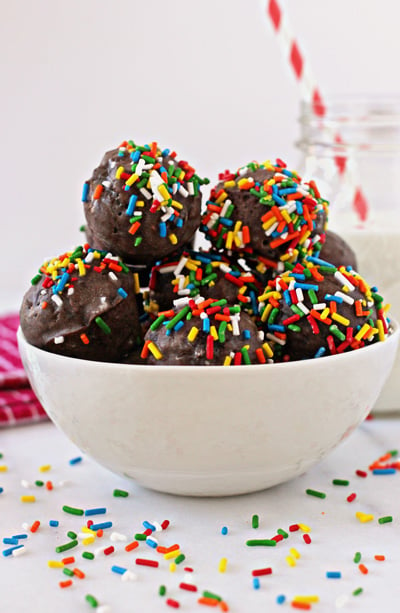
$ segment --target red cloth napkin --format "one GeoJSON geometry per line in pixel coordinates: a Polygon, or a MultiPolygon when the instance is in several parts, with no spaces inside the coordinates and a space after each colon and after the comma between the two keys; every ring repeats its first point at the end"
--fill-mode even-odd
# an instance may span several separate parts
{"type": "Polygon", "coordinates": [[[17,344],[16,333],[19,323],[19,318],[17,313],[0,317],[0,427],[37,422],[47,418],[46,413],[29,385],[20,357],[17,344]]]}

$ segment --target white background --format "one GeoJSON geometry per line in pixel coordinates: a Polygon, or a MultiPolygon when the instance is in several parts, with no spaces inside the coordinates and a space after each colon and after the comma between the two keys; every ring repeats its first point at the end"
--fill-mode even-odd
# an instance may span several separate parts
{"type": "MultiPolygon", "coordinates": [[[[0,136],[1,208],[0,235],[3,302],[10,308],[18,306],[21,297],[41,262],[80,242],[79,226],[83,221],[80,199],[82,184],[100,160],[103,152],[128,137],[140,142],[157,139],[163,147],[174,147],[180,156],[195,165],[199,173],[215,179],[220,169],[235,168],[253,159],[284,157],[292,168],[298,165],[298,155],[293,144],[298,136],[299,91],[265,15],[265,3],[258,0],[185,0],[153,1],[125,0],[13,1],[1,0],[0,37],[0,136]]],[[[398,31],[400,5],[393,0],[298,0],[282,1],[300,42],[324,93],[400,93],[397,64],[400,50],[398,31]]]]}

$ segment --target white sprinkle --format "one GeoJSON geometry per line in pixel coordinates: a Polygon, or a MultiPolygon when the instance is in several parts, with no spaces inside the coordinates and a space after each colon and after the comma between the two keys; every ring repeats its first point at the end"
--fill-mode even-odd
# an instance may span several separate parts
{"type": "Polygon", "coordinates": [[[193,196],[194,194],[194,189],[193,182],[189,181],[187,185],[188,189],[189,195],[193,196]]]}
{"type": "Polygon", "coordinates": [[[227,198],[224,203],[222,208],[220,214],[221,217],[225,217],[226,212],[229,207],[231,203],[231,200],[227,198]]]}
{"type": "Polygon", "coordinates": [[[239,336],[240,334],[239,319],[240,321],[240,314],[236,314],[231,317],[232,328],[233,328],[232,332],[234,336],[239,336]]]}
{"type": "Polygon", "coordinates": [[[208,318],[208,315],[206,313],[202,312],[200,314],[200,318],[204,320],[204,319],[208,318]]]}
{"type": "Polygon", "coordinates": [[[146,188],[142,187],[141,189],[140,187],[140,191],[144,197],[148,200],[152,199],[153,198],[152,195],[146,188]]]}
{"type": "Polygon", "coordinates": [[[188,260],[188,257],[184,256],[183,255],[174,270],[174,275],[177,276],[181,273],[182,270],[185,266],[188,260]]]}
{"type": "Polygon", "coordinates": [[[278,337],[271,333],[267,333],[266,336],[269,339],[274,341],[283,346],[286,344],[286,341],[282,339],[278,338],[278,337]]]}
{"type": "Polygon", "coordinates": [[[232,270],[230,266],[229,266],[225,263],[221,263],[219,266],[219,268],[222,272],[227,273],[231,273],[232,270]]]}
{"type": "Polygon", "coordinates": [[[54,344],[60,344],[64,343],[64,336],[59,336],[54,338],[54,344]]]}
{"type": "MultiPolygon", "coordinates": [[[[204,297],[202,295],[198,295],[194,300],[196,304],[199,304],[204,301],[204,297]]],[[[200,316],[201,318],[201,315],[200,316]]]]}
{"type": "MultiPolygon", "coordinates": [[[[121,581],[125,582],[126,581],[135,581],[137,580],[137,576],[136,574],[129,570],[127,570],[121,577],[121,581]]],[[[97,610],[98,612],[98,609],[97,610]]]]}
{"type": "Polygon", "coordinates": [[[177,193],[178,189],[178,184],[176,183],[175,182],[172,186],[172,195],[175,195],[177,193]]]}
{"type": "Polygon", "coordinates": [[[99,547],[96,549],[95,549],[93,553],[94,553],[95,557],[96,557],[100,554],[104,552],[104,551],[107,547],[107,544],[106,546],[99,547]]]}
{"type": "Polygon", "coordinates": [[[97,607],[96,608],[96,613],[111,613],[112,610],[110,606],[106,604],[105,605],[101,605],[97,607]]]}
{"type": "Polygon", "coordinates": [[[161,217],[160,221],[162,222],[165,222],[170,218],[171,214],[168,209],[168,211],[161,217]]]}
{"type": "Polygon", "coordinates": [[[343,301],[350,305],[353,305],[354,303],[354,299],[350,296],[349,295],[339,291],[336,291],[335,294],[336,297],[342,298],[343,301]]]}
{"type": "Polygon", "coordinates": [[[117,281],[118,279],[118,278],[113,271],[110,271],[108,274],[109,278],[113,281],[117,281]]]}
{"type": "MultiPolygon", "coordinates": [[[[191,292],[191,290],[189,289],[181,288],[183,289],[179,289],[178,292],[179,296],[189,296],[191,292]]],[[[174,302],[175,304],[175,301],[174,302]]]]}
{"type": "Polygon", "coordinates": [[[62,300],[58,294],[52,294],[51,298],[56,305],[56,306],[61,307],[63,305],[63,301],[62,300]]]}
{"type": "Polygon", "coordinates": [[[296,295],[299,302],[303,302],[304,298],[303,292],[301,288],[296,288],[296,295]]]}
{"type": "Polygon", "coordinates": [[[158,522],[154,521],[152,521],[151,524],[155,527],[155,531],[158,532],[159,532],[163,530],[161,526],[158,522]]]}
{"type": "Polygon", "coordinates": [[[336,598],[335,603],[336,608],[342,608],[347,604],[349,600],[349,596],[345,594],[342,594],[336,598]]]}
{"type": "Polygon", "coordinates": [[[127,537],[123,534],[116,532],[112,532],[110,536],[110,540],[114,542],[119,541],[123,542],[127,541],[127,537]]]}
{"type": "Polygon", "coordinates": [[[89,252],[84,259],[84,262],[88,264],[89,264],[93,261],[94,257],[94,252],[89,252]]]}
{"type": "Polygon", "coordinates": [[[209,220],[206,226],[209,230],[215,223],[219,218],[219,217],[218,213],[214,212],[211,215],[209,220]]]}
{"type": "Polygon", "coordinates": [[[47,293],[46,289],[42,289],[40,292],[40,295],[45,295],[47,293]]]}
{"type": "Polygon", "coordinates": [[[144,159],[142,158],[140,158],[136,166],[135,171],[135,175],[136,173],[139,177],[141,176],[146,163],[144,159]]]}
{"type": "Polygon", "coordinates": [[[345,286],[351,291],[354,291],[355,287],[340,271],[336,271],[334,274],[334,277],[341,283],[345,286]]]}
{"type": "Polygon", "coordinates": [[[326,307],[326,303],[318,303],[313,305],[313,309],[318,311],[319,310],[324,310],[326,307]]]}
{"type": "Polygon", "coordinates": [[[268,236],[269,236],[274,232],[278,225],[278,222],[276,222],[270,226],[266,231],[265,229],[265,235],[268,236]]]}
{"type": "Polygon", "coordinates": [[[167,274],[175,271],[176,267],[174,265],[170,265],[168,266],[164,266],[160,268],[159,269],[159,273],[162,274],[167,274]]]}
{"type": "Polygon", "coordinates": [[[298,302],[296,306],[302,310],[304,314],[308,315],[310,311],[309,310],[305,305],[303,302],[298,302]]]}
{"type": "Polygon", "coordinates": [[[32,485],[26,480],[21,480],[21,486],[27,489],[28,488],[32,487],[32,485]]]}
{"type": "Polygon", "coordinates": [[[264,341],[265,334],[264,331],[260,330],[259,332],[258,330],[258,337],[260,341],[264,341]]]}
{"type": "Polygon", "coordinates": [[[25,553],[26,552],[26,548],[27,547],[23,546],[16,549],[15,548],[12,552],[12,557],[16,557],[25,553]]]}
{"type": "MultiPolygon", "coordinates": [[[[186,306],[188,303],[188,298],[186,297],[182,297],[184,298],[179,298],[173,301],[173,303],[176,308],[180,308],[186,306]]],[[[189,292],[190,294],[190,289],[189,292]]]]}
{"type": "Polygon", "coordinates": [[[189,193],[188,192],[184,187],[183,185],[180,185],[179,189],[179,193],[184,197],[188,197],[189,193]]]}
{"type": "Polygon", "coordinates": [[[102,183],[103,186],[107,189],[111,186],[111,182],[108,180],[104,180],[102,183]]]}
{"type": "Polygon", "coordinates": [[[28,530],[30,529],[30,525],[28,523],[24,522],[23,524],[22,522],[22,528],[27,531],[28,530]]]}

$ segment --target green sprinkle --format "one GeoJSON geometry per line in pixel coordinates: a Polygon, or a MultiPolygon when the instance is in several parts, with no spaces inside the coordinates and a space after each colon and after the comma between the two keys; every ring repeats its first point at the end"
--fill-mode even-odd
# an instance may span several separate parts
{"type": "Polygon", "coordinates": [[[82,552],[82,557],[86,559],[93,560],[95,557],[93,553],[87,551],[83,551],[85,552],[82,552]]]}
{"type": "Polygon", "coordinates": [[[153,332],[155,330],[161,325],[165,318],[165,316],[166,315],[162,314],[151,324],[150,328],[153,332]]]}
{"type": "Polygon", "coordinates": [[[64,505],[62,508],[63,511],[67,513],[80,516],[84,515],[84,510],[82,509],[71,507],[67,505],[64,505]]]}
{"type": "Polygon", "coordinates": [[[308,291],[308,295],[312,304],[317,304],[318,302],[318,298],[314,290],[312,289],[308,291]]]}
{"type": "Polygon", "coordinates": [[[38,274],[36,274],[31,280],[31,284],[34,285],[35,285],[41,280],[42,276],[40,273],[38,274]]]}
{"type": "Polygon", "coordinates": [[[248,353],[248,349],[246,347],[242,347],[241,350],[240,349],[242,355],[244,364],[249,365],[251,364],[251,360],[250,357],[248,353]]]}
{"type": "Polygon", "coordinates": [[[297,325],[293,324],[289,324],[287,328],[294,332],[301,332],[301,327],[297,325]]]}
{"type": "Polygon", "coordinates": [[[36,486],[42,487],[44,484],[44,482],[40,480],[36,480],[35,483],[36,486]]]}
{"type": "Polygon", "coordinates": [[[114,497],[124,497],[124,498],[129,496],[129,492],[122,490],[118,489],[114,489],[113,494],[114,497]]]}
{"type": "Polygon", "coordinates": [[[63,569],[63,573],[68,576],[70,577],[75,575],[74,574],[72,570],[66,567],[64,568],[63,569]]]}
{"type": "Polygon", "coordinates": [[[385,516],[378,519],[378,523],[381,524],[389,523],[393,521],[393,517],[391,516],[385,516]]]}
{"type": "Polygon", "coordinates": [[[225,343],[226,337],[225,338],[225,333],[227,326],[227,321],[222,321],[218,329],[218,339],[220,343],[225,343]]]}
{"type": "Polygon", "coordinates": [[[159,594],[160,596],[164,596],[166,593],[166,587],[165,585],[161,585],[159,588],[159,594]]]}
{"type": "Polygon", "coordinates": [[[333,485],[342,486],[348,486],[349,484],[349,480],[337,479],[333,479],[332,483],[333,485]]]}
{"type": "Polygon", "coordinates": [[[68,531],[67,536],[71,539],[75,539],[77,538],[77,534],[76,533],[72,531],[68,531]]]}
{"type": "Polygon", "coordinates": [[[98,606],[98,602],[96,598],[93,596],[89,594],[88,593],[85,597],[85,600],[89,603],[91,607],[95,608],[98,606]]]}
{"type": "Polygon", "coordinates": [[[3,453],[0,453],[0,459],[4,457],[3,453]]]}
{"type": "Polygon", "coordinates": [[[279,534],[285,538],[285,539],[288,538],[289,534],[285,531],[282,529],[278,529],[277,532],[279,534]]]}
{"type": "Polygon", "coordinates": [[[86,224],[85,226],[84,224],[79,227],[79,232],[85,232],[86,230],[86,224]]]}
{"type": "Polygon", "coordinates": [[[136,533],[134,537],[136,541],[146,541],[147,537],[145,534],[141,533],[136,533]]]}
{"type": "Polygon", "coordinates": [[[353,596],[357,596],[361,594],[363,592],[363,588],[360,587],[356,589],[352,592],[353,596]]]}
{"type": "Polygon", "coordinates": [[[221,602],[223,598],[218,595],[209,591],[205,590],[202,594],[203,597],[212,599],[221,602]]]}
{"type": "Polygon", "coordinates": [[[251,539],[246,541],[246,545],[249,546],[276,546],[276,541],[272,539],[251,539]]]}
{"type": "Polygon", "coordinates": [[[398,454],[398,450],[391,450],[386,453],[389,453],[393,458],[393,456],[397,456],[398,454]]]}
{"type": "Polygon", "coordinates": [[[138,247],[141,243],[143,239],[143,237],[140,236],[136,237],[136,238],[134,242],[134,247],[138,247]]]}
{"type": "Polygon", "coordinates": [[[259,526],[259,516],[256,514],[252,516],[252,527],[253,529],[257,529],[259,526]]]}
{"type": "Polygon", "coordinates": [[[316,490],[310,489],[306,489],[305,491],[307,495],[308,495],[324,499],[326,498],[326,494],[322,492],[316,490]]]}
{"type": "Polygon", "coordinates": [[[95,318],[95,322],[102,331],[106,334],[111,334],[111,329],[104,321],[100,316],[98,316],[95,318]]]}
{"type": "Polygon", "coordinates": [[[185,317],[190,308],[189,306],[185,306],[182,310],[173,317],[166,325],[166,329],[169,330],[173,329],[178,322],[185,317]]]}
{"type": "Polygon", "coordinates": [[[185,555],[183,554],[178,555],[175,559],[175,564],[179,564],[185,560],[185,555]]]}
{"type": "Polygon", "coordinates": [[[71,540],[71,541],[63,545],[59,546],[56,547],[55,550],[57,553],[61,553],[65,551],[73,548],[77,546],[78,545],[78,541],[76,540],[71,540]]]}
{"type": "Polygon", "coordinates": [[[339,340],[344,341],[346,340],[346,336],[340,331],[336,325],[337,324],[331,324],[329,328],[330,332],[339,339],[339,340]]]}
{"type": "Polygon", "coordinates": [[[361,558],[361,554],[360,552],[356,552],[354,556],[354,560],[353,558],[354,563],[358,564],[360,562],[361,558]]]}

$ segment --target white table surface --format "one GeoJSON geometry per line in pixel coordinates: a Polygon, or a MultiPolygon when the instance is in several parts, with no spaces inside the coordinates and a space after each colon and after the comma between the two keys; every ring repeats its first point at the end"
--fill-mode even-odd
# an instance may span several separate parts
{"type": "Polygon", "coordinates": [[[224,498],[185,498],[148,491],[127,480],[113,475],[84,455],[81,463],[71,466],[68,460],[82,454],[51,422],[0,430],[0,465],[6,465],[9,470],[0,473],[0,514],[1,538],[27,532],[26,552],[17,558],[0,556],[0,613],[16,613],[21,611],[71,613],[94,611],[85,600],[85,594],[93,594],[101,605],[108,605],[113,613],[173,611],[166,603],[167,596],[176,600],[184,612],[221,611],[196,602],[205,589],[221,595],[232,612],[294,611],[289,602],[296,595],[319,595],[320,602],[312,605],[312,611],[399,611],[400,585],[398,571],[400,567],[400,475],[357,477],[355,469],[368,470],[368,465],[388,450],[399,448],[400,419],[380,417],[365,423],[322,462],[300,478],[269,490],[249,495],[224,498]],[[144,543],[128,554],[124,549],[125,542],[111,543],[109,536],[114,531],[127,536],[130,542],[134,534],[143,530],[142,520],[162,522],[165,518],[171,522],[166,531],[154,533],[161,546],[179,543],[187,559],[172,572],[163,556],[144,543]],[[62,505],[84,508],[107,506],[107,514],[93,517],[97,521],[111,520],[114,526],[91,546],[79,546],[63,554],[55,553],[55,547],[68,541],[67,531],[79,532],[86,519],[63,513],[62,505]],[[273,537],[277,530],[299,522],[310,526],[312,543],[307,546],[299,530],[274,547],[247,547],[246,539],[273,537]],[[69,578],[59,569],[48,568],[47,560],[59,560],[71,554],[77,559],[74,565],[85,573],[85,579],[74,578],[72,587],[61,589],[58,582],[69,578]],[[101,553],[93,560],[82,559],[82,550],[93,551],[101,545],[115,544],[116,552],[108,556],[101,553]],[[274,573],[260,578],[260,590],[253,589],[251,570],[271,566],[274,573]],[[134,571],[137,580],[124,582],[110,569],[113,564],[134,571]],[[191,580],[199,590],[195,593],[179,589],[180,582],[188,580],[186,566],[192,567],[191,580]],[[136,566],[135,561],[138,556],[160,560],[159,568],[136,566]],[[296,567],[290,567],[285,560],[293,546],[300,554],[296,567]],[[362,523],[354,516],[357,511],[374,514],[374,521],[362,523]],[[324,500],[306,495],[305,488],[321,490],[328,495],[324,500]],[[363,575],[353,560],[358,550],[369,574],[363,575]],[[31,525],[36,519],[42,523],[34,535],[22,527],[25,522],[31,525]],[[52,492],[33,484],[38,479],[55,483],[52,492]],[[117,498],[112,495],[115,488],[128,490],[129,498],[117,498]],[[20,496],[34,493],[36,503],[21,503],[20,496]],[[348,487],[332,485],[333,478],[349,479],[348,487]],[[341,571],[341,579],[326,579],[326,571],[341,571]],[[228,560],[225,573],[218,572],[219,562],[224,557],[228,560]],[[253,514],[259,514],[259,529],[253,529],[251,523],[253,514]],[[393,523],[379,524],[378,518],[393,515],[393,523]],[[167,589],[166,596],[160,597],[157,590],[162,583],[167,589]],[[358,495],[354,502],[348,503],[345,499],[352,491],[358,495]],[[281,593],[287,597],[284,605],[277,604],[276,599],[281,593]],[[49,519],[59,519],[59,528],[49,527],[49,519]],[[49,472],[40,473],[39,466],[51,464],[49,472]],[[387,560],[380,562],[373,558],[377,554],[385,555],[387,560]],[[352,592],[360,586],[363,594],[353,597],[352,592]],[[22,479],[32,484],[28,490],[21,485],[22,479]],[[221,535],[222,526],[228,526],[228,535],[221,535]]]}

